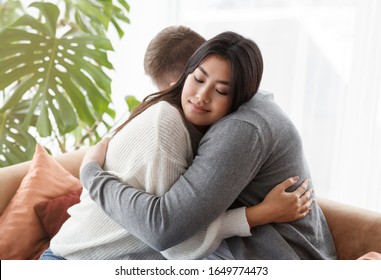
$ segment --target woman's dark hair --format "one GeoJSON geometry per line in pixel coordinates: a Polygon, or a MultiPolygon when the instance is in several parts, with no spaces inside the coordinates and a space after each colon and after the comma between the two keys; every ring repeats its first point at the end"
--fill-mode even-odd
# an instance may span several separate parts
{"type": "Polygon", "coordinates": [[[229,95],[232,96],[232,102],[230,112],[236,111],[240,105],[248,101],[254,96],[258,89],[262,78],[263,70],[263,62],[261,53],[255,42],[231,31],[221,33],[202,44],[190,58],[186,65],[183,73],[177,83],[168,89],[160,92],[154,93],[146,97],[139,106],[136,107],[127,121],[117,128],[116,132],[120,131],[128,122],[149,107],[161,101],[166,101],[178,108],[181,113],[181,94],[187,76],[193,72],[206,57],[213,54],[224,58],[230,63],[231,69],[231,75],[229,85],[229,95]]]}

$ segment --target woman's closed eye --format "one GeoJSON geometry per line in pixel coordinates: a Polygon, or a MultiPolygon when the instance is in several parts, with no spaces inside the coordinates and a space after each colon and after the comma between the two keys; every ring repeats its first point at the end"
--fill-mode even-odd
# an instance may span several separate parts
{"type": "Polygon", "coordinates": [[[195,75],[194,77],[195,81],[199,83],[203,83],[204,81],[199,78],[198,79],[195,75]]]}
{"type": "Polygon", "coordinates": [[[228,93],[224,91],[217,89],[214,90],[221,95],[225,95],[224,96],[228,95],[228,93]]]}
{"type": "MultiPolygon", "coordinates": [[[[218,94],[226,96],[227,95],[228,95],[227,91],[225,90],[218,89],[216,88],[215,90],[218,94]]],[[[204,83],[204,80],[201,78],[199,78],[195,75],[193,76],[195,81],[198,83],[204,83]]]]}

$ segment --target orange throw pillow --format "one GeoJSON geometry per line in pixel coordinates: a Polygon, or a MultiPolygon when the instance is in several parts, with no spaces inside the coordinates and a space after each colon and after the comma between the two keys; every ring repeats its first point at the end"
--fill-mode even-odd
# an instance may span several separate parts
{"type": "Polygon", "coordinates": [[[75,204],[80,203],[80,195],[82,191],[82,187],[75,190],[63,195],[57,197],[53,199],[51,199],[37,203],[34,207],[35,211],[48,235],[48,238],[51,239],[55,236],[63,224],[70,216],[66,210],[75,204]]]}
{"type": "Polygon", "coordinates": [[[34,210],[34,206],[39,202],[49,200],[77,189],[81,187],[80,181],[67,171],[47,153],[43,147],[37,144],[35,153],[30,167],[19,188],[0,218],[0,259],[4,260],[9,259],[38,259],[40,255],[49,245],[49,237],[34,210]]]}

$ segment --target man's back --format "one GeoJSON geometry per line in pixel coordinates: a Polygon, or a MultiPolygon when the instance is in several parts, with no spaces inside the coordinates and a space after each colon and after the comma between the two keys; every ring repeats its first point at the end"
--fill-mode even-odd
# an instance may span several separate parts
{"type": "MultiPolygon", "coordinates": [[[[165,250],[184,241],[212,222],[236,201],[237,205],[251,205],[260,202],[271,187],[292,176],[299,176],[301,181],[310,176],[304,157],[300,138],[297,131],[288,118],[269,96],[258,92],[255,97],[236,112],[229,115],[212,126],[201,140],[193,163],[166,194],[160,198],[120,183],[105,172],[85,167],[81,174],[82,181],[93,181],[93,176],[97,176],[97,184],[92,184],[89,190],[90,195],[103,209],[109,215],[126,229],[153,248],[160,251],[165,250]],[[103,187],[101,178],[107,179],[107,187],[103,187]]],[[[253,236],[249,238],[230,238],[227,243],[235,258],[240,259],[331,259],[336,257],[334,245],[324,217],[316,203],[306,218],[292,223],[284,224],[272,224],[253,228],[253,236]]]]}
{"type": "MultiPolygon", "coordinates": [[[[273,186],[292,176],[300,176],[299,182],[311,177],[303,152],[302,143],[298,132],[293,124],[280,108],[272,100],[272,94],[257,93],[252,100],[245,104],[235,113],[230,117],[229,121],[247,122],[250,128],[256,131],[253,143],[252,173],[244,175],[251,177],[248,185],[242,192],[234,203],[234,207],[255,205],[261,202],[273,186]]],[[[256,227],[252,231],[252,237],[245,238],[235,237],[229,239],[228,244],[235,258],[242,259],[335,259],[336,255],[334,244],[328,226],[321,210],[315,202],[310,212],[305,218],[291,223],[274,223],[256,227]]]]}

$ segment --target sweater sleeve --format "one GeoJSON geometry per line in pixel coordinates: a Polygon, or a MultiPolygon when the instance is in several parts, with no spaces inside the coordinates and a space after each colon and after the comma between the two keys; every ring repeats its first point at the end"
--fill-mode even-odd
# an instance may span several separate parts
{"type": "Polygon", "coordinates": [[[231,120],[219,124],[219,127],[213,126],[201,141],[197,156],[190,167],[177,181],[172,188],[161,197],[149,194],[122,183],[109,173],[104,171],[95,163],[88,163],[81,172],[81,182],[89,191],[90,195],[101,207],[105,212],[126,229],[156,250],[163,251],[184,241],[204,229],[221,215],[232,203],[249,182],[259,168],[263,140],[259,137],[257,132],[249,123],[231,120]]]}
{"type": "Polygon", "coordinates": [[[185,241],[166,250],[160,253],[167,259],[202,259],[208,256],[215,251],[224,239],[234,236],[240,236],[245,237],[251,235],[250,228],[246,220],[245,207],[241,207],[233,210],[228,210],[215,220],[206,228],[200,231],[185,241]]]}

